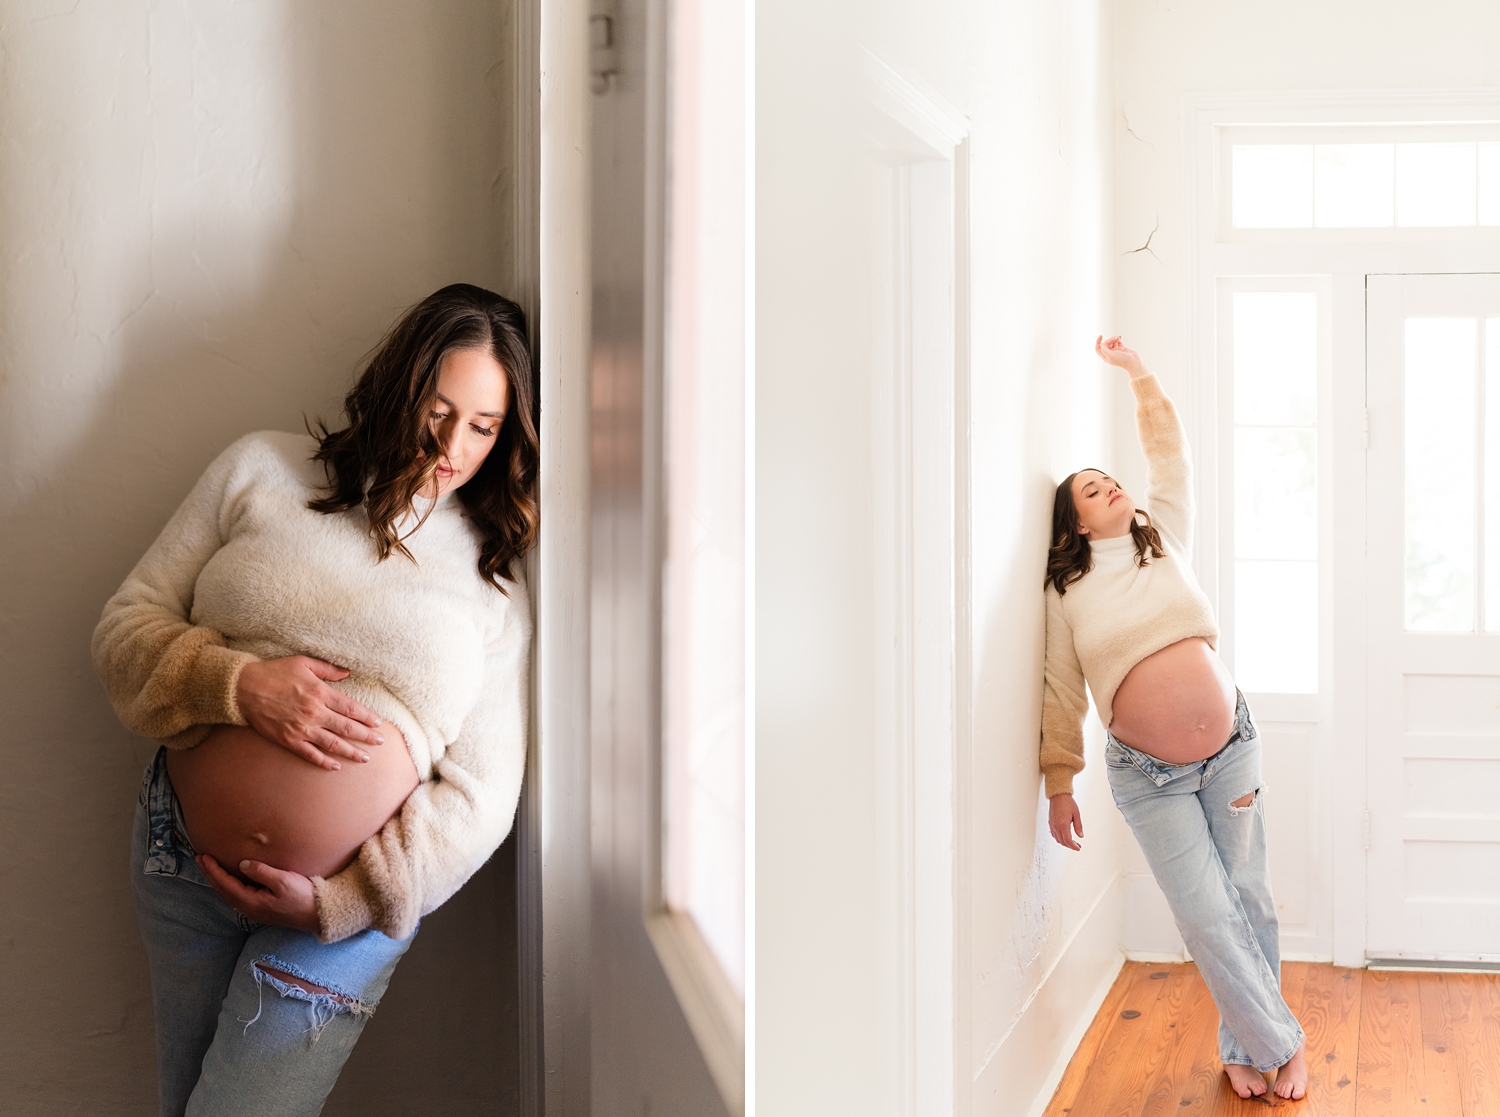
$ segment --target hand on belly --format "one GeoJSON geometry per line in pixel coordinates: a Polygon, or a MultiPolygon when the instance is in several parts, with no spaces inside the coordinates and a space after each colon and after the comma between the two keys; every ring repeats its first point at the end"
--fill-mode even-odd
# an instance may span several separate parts
{"type": "Polygon", "coordinates": [[[218,726],[195,749],[168,752],[167,769],[182,808],[188,838],[199,853],[209,854],[233,873],[246,858],[310,877],[334,875],[352,860],[361,845],[393,816],[420,782],[407,748],[397,733],[385,747],[370,750],[370,763],[345,765],[336,771],[318,768],[246,727],[218,726]]]}
{"type": "Polygon", "coordinates": [[[1196,637],[1174,643],[1135,664],[1117,690],[1112,703],[1111,733],[1121,742],[1171,764],[1190,763],[1211,756],[1223,747],[1233,728],[1237,694],[1231,676],[1205,640],[1196,637]]]}

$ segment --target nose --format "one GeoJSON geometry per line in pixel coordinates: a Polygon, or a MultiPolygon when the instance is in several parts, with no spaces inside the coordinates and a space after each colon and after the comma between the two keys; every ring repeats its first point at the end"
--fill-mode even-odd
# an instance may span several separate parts
{"type": "Polygon", "coordinates": [[[457,447],[458,439],[457,424],[447,423],[440,429],[437,440],[443,456],[451,460],[457,447]]]}

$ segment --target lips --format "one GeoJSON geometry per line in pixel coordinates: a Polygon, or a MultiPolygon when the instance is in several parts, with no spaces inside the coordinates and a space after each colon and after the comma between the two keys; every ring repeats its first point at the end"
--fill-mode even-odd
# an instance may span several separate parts
{"type": "Polygon", "coordinates": [[[1112,497],[1108,503],[1111,507],[1117,500],[1123,499],[1123,494],[1117,494],[1112,497]]]}

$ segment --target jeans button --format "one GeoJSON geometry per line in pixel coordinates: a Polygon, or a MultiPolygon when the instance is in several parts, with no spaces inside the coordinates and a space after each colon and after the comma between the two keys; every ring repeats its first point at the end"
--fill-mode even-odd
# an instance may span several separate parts
{"type": "Polygon", "coordinates": [[[157,839],[154,844],[158,847],[164,846],[164,841],[161,839],[157,839]]]}

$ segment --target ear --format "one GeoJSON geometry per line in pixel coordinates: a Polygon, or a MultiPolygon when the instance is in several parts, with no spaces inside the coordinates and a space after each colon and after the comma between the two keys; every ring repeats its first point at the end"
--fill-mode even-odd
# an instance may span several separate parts
{"type": "Polygon", "coordinates": [[[1079,535],[1086,535],[1089,533],[1089,529],[1081,524],[1078,525],[1077,531],[1079,535]]]}

